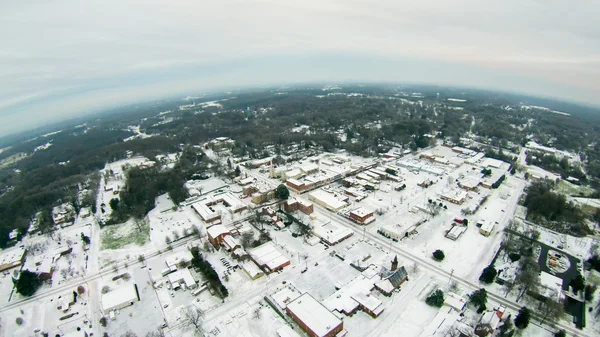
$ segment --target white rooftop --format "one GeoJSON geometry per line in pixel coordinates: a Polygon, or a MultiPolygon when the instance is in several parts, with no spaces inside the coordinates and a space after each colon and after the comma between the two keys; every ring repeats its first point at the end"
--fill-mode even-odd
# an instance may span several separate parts
{"type": "Polygon", "coordinates": [[[267,266],[271,271],[290,261],[286,256],[285,256],[278,250],[277,250],[272,242],[268,242],[264,244],[249,251],[249,253],[252,258],[258,265],[263,266],[267,266]]]}
{"type": "Polygon", "coordinates": [[[297,299],[288,305],[288,309],[311,330],[319,337],[325,336],[335,328],[342,323],[337,317],[324,306],[309,294],[305,293],[297,299]]]}
{"type": "Polygon", "coordinates": [[[185,269],[181,269],[169,274],[168,277],[170,283],[183,282],[189,288],[190,288],[196,285],[196,281],[191,274],[190,270],[186,268],[185,269]]]}
{"type": "Polygon", "coordinates": [[[224,234],[228,234],[230,233],[228,229],[225,226],[221,225],[214,225],[206,229],[208,235],[213,238],[217,237],[220,235],[224,234]]]}
{"type": "Polygon", "coordinates": [[[254,278],[261,274],[262,274],[262,272],[258,266],[253,262],[253,261],[249,260],[242,263],[242,267],[247,274],[252,278],[254,278]]]}
{"type": "Polygon", "coordinates": [[[171,254],[165,258],[165,262],[168,267],[175,266],[180,263],[182,262],[186,262],[186,263],[191,261],[193,257],[191,253],[187,250],[184,250],[179,252],[171,254]]]}
{"type": "Polygon", "coordinates": [[[350,213],[351,213],[357,216],[362,217],[363,217],[371,213],[373,212],[371,212],[366,210],[365,208],[361,207],[351,211],[350,213]]]}
{"type": "Polygon", "coordinates": [[[540,294],[546,297],[551,298],[556,297],[560,297],[562,293],[562,288],[563,280],[558,277],[543,271],[540,274],[540,285],[542,286],[540,290],[540,294]]]}
{"type": "Polygon", "coordinates": [[[338,209],[346,206],[348,204],[345,202],[340,200],[334,195],[330,193],[326,192],[322,190],[318,190],[311,192],[309,195],[325,204],[334,209],[338,209]]]}
{"type": "Polygon", "coordinates": [[[318,225],[314,227],[313,232],[314,234],[329,243],[334,243],[339,241],[348,236],[353,234],[353,231],[337,223],[331,221],[322,225],[318,225]]]}
{"type": "Polygon", "coordinates": [[[132,283],[126,285],[102,295],[101,299],[103,311],[108,311],[114,308],[119,306],[124,303],[132,302],[137,300],[137,294],[135,288],[132,283]]]}
{"type": "Polygon", "coordinates": [[[453,293],[448,293],[444,300],[444,304],[453,308],[458,311],[460,311],[464,308],[466,304],[466,300],[462,297],[453,293]]]}

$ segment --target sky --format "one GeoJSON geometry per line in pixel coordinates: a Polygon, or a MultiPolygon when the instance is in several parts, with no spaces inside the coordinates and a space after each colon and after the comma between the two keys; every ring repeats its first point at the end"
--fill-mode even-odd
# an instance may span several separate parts
{"type": "Polygon", "coordinates": [[[600,20],[600,1],[518,0],[487,1],[475,0],[436,1],[369,0],[86,0],[1,0],[0,8],[0,136],[125,103],[228,88],[314,82],[334,84],[347,81],[437,84],[499,90],[600,105],[600,20]]]}

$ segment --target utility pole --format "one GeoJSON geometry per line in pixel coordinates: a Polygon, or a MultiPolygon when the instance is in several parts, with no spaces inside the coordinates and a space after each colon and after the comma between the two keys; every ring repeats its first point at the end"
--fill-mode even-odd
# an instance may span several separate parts
{"type": "Polygon", "coordinates": [[[449,283],[450,283],[454,272],[454,269],[451,269],[451,271],[449,279],[449,283]]]}

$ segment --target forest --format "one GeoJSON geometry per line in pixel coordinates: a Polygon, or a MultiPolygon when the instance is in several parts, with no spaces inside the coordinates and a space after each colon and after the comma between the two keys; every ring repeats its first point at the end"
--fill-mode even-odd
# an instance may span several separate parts
{"type": "MultiPolygon", "coordinates": [[[[49,215],[52,207],[65,202],[71,202],[76,208],[93,205],[95,199],[91,196],[78,201],[77,194],[82,188],[93,189],[97,172],[108,162],[124,158],[130,153],[152,159],[158,154],[184,152],[174,169],[166,170],[160,167],[145,170],[135,169],[128,172],[128,183],[116,208],[114,222],[130,216],[141,217],[152,207],[154,197],[161,193],[168,193],[175,202],[187,197],[183,182],[192,175],[206,171],[209,164],[201,155],[189,149],[216,137],[230,137],[236,140],[233,154],[250,158],[262,158],[269,155],[265,148],[274,147],[276,154],[283,154],[292,143],[304,151],[332,151],[339,148],[360,156],[373,156],[395,147],[409,149],[426,148],[434,138],[449,145],[462,145],[462,138],[468,136],[478,142],[490,157],[513,162],[515,150],[529,140],[579,154],[582,159],[582,166],[545,156],[527,157],[532,163],[567,176],[581,178],[583,183],[600,191],[600,111],[580,107],[571,109],[571,117],[540,110],[519,108],[520,102],[538,102],[532,98],[479,91],[426,86],[412,87],[393,85],[349,85],[342,88],[323,89],[320,85],[281,89],[271,88],[225,94],[206,95],[193,101],[177,99],[127,106],[85,120],[79,119],[76,126],[61,125],[60,131],[31,138],[19,137],[0,153],[0,241],[0,248],[9,245],[8,234],[15,227],[23,235],[36,213],[40,217],[43,230],[51,230],[53,225],[49,215]],[[132,125],[139,125],[141,131],[152,137],[123,141],[134,134],[128,129],[132,125]],[[289,130],[307,124],[308,129],[295,133],[289,130]],[[205,106],[199,103],[217,100],[220,105],[205,106]],[[462,103],[447,101],[451,97],[465,99],[462,103]],[[8,161],[16,155],[24,155],[22,160],[8,161]],[[50,144],[45,150],[37,147],[50,144]]],[[[549,191],[537,188],[527,203],[532,206],[531,214],[557,222],[574,216],[566,203],[562,214],[536,208],[539,198],[549,198],[562,205],[549,191]]],[[[554,110],[569,106],[551,102],[554,110]]]]}

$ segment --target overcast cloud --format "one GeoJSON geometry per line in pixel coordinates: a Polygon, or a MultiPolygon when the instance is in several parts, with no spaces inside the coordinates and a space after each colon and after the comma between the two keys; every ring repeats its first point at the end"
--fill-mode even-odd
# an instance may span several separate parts
{"type": "Polygon", "coordinates": [[[0,6],[0,134],[10,133],[114,104],[215,88],[315,81],[382,81],[451,84],[534,94],[600,105],[600,20],[600,1],[516,0],[489,1],[473,0],[438,1],[366,0],[162,0],[2,0],[0,6]]]}

